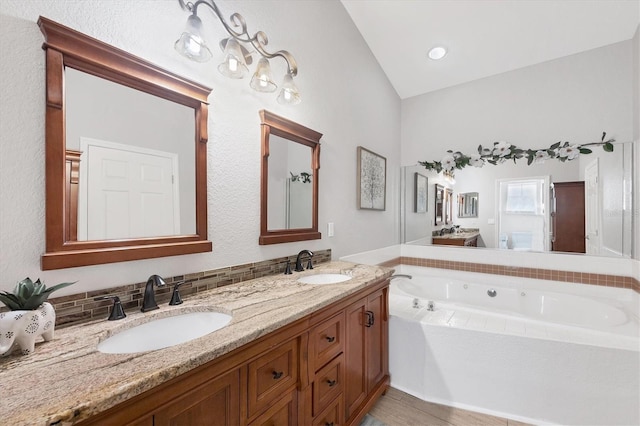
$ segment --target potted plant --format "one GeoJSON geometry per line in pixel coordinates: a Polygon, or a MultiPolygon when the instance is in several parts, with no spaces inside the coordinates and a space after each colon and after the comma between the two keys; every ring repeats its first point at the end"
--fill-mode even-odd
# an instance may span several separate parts
{"type": "Polygon", "coordinates": [[[19,347],[24,355],[32,353],[35,346],[35,341],[38,336],[42,336],[46,342],[54,338],[55,312],[52,305],[46,301],[52,292],[72,284],[72,282],[63,283],[47,288],[39,279],[33,282],[28,277],[16,284],[13,292],[0,291],[0,301],[11,311],[0,313],[0,356],[9,355],[15,348],[19,347]]]}

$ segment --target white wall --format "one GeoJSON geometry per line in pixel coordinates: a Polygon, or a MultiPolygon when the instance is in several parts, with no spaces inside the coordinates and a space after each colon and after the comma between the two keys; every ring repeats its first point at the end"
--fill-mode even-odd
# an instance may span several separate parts
{"type": "MultiPolygon", "coordinates": [[[[634,198],[633,227],[635,236],[640,234],[640,24],[636,30],[632,43],[633,67],[632,77],[633,97],[633,127],[634,155],[636,168],[634,170],[634,198]]],[[[636,238],[634,242],[634,258],[640,261],[640,238],[636,238]]],[[[640,270],[637,275],[640,280],[640,270]]]]}
{"type": "MultiPolygon", "coordinates": [[[[494,141],[504,140],[523,148],[546,148],[558,140],[579,143],[598,142],[603,131],[620,142],[632,142],[634,121],[633,116],[632,76],[637,75],[632,68],[632,41],[626,41],[578,54],[463,84],[407,99],[402,102],[402,132],[401,165],[411,165],[424,160],[440,160],[448,150],[460,151],[467,154],[476,154],[478,145],[491,146],[494,141]]],[[[480,246],[495,247],[495,229],[488,221],[494,217],[495,178],[551,175],[553,182],[580,180],[581,161],[562,163],[554,160],[548,161],[543,165],[526,166],[526,159],[517,165],[484,166],[481,170],[472,167],[456,172],[455,192],[480,192],[479,217],[454,221],[464,227],[479,227],[481,232],[480,246]]],[[[622,212],[622,177],[619,164],[604,164],[601,175],[612,174],[611,179],[619,185],[618,190],[605,192],[609,198],[606,224],[616,238],[609,245],[621,253],[623,243],[622,222],[629,219],[629,212],[622,212]]],[[[583,156],[585,164],[595,155],[583,156]]],[[[636,174],[636,187],[640,183],[636,174]]],[[[416,227],[408,221],[412,230],[416,227]]]]}
{"type": "MultiPolygon", "coordinates": [[[[303,95],[303,102],[294,108],[276,104],[275,96],[260,94],[248,88],[248,80],[235,81],[224,78],[215,70],[221,59],[216,50],[217,41],[225,36],[224,29],[204,7],[202,17],[212,41],[213,61],[203,64],[187,61],[174,51],[173,46],[189,15],[181,10],[177,0],[89,0],[71,3],[64,0],[1,0],[0,5],[0,90],[2,94],[0,105],[0,263],[1,289],[11,289],[15,282],[25,277],[41,278],[48,284],[78,280],[78,284],[57,293],[61,295],[143,281],[152,273],[168,276],[290,255],[304,248],[313,250],[331,248],[335,257],[395,244],[398,240],[398,201],[400,118],[400,100],[339,1],[219,1],[218,5],[226,17],[237,11],[246,18],[251,32],[263,30],[269,35],[269,50],[288,49],[298,61],[299,75],[295,80],[303,95]],[[45,61],[42,45],[43,37],[35,23],[40,14],[213,88],[210,98],[208,160],[208,202],[209,238],[213,243],[213,253],[208,253],[44,272],[40,270],[40,257],[45,249],[44,165],[45,61]],[[323,133],[321,153],[319,219],[322,240],[259,247],[260,109],[266,109],[323,133]],[[385,212],[356,210],[356,148],[359,144],[386,157],[388,162],[387,208],[385,212]],[[335,238],[326,238],[326,222],[335,222],[335,238]]],[[[273,60],[274,76],[279,79],[284,71],[284,64],[273,60]]]]}
{"type": "Polygon", "coordinates": [[[580,143],[599,141],[602,131],[608,131],[608,136],[622,142],[632,141],[631,40],[463,84],[407,99],[402,102],[402,142],[401,165],[410,165],[422,160],[440,160],[449,148],[469,154],[476,153],[479,144],[491,146],[494,141],[504,140],[523,148],[544,148],[559,140],[580,143]]]}

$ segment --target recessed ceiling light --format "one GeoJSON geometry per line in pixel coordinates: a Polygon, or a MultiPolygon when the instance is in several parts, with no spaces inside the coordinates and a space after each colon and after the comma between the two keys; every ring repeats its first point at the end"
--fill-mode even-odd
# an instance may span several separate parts
{"type": "Polygon", "coordinates": [[[437,46],[433,48],[428,52],[428,57],[433,60],[438,60],[443,58],[447,53],[447,49],[441,46],[437,46]]]}

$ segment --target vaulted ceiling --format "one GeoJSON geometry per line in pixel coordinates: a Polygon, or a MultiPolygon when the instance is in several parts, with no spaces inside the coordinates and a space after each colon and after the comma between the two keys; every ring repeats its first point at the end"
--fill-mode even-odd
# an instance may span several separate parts
{"type": "Polygon", "coordinates": [[[398,94],[402,99],[596,48],[633,38],[640,21],[640,0],[341,0],[398,94]],[[449,54],[439,61],[428,59],[427,52],[437,44],[446,47],[449,54]]]}

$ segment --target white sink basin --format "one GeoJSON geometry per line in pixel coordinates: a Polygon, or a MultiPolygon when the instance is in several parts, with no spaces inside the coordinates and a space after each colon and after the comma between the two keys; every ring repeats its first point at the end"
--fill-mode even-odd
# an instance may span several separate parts
{"type": "Polygon", "coordinates": [[[193,312],[154,320],[129,329],[124,330],[99,343],[97,350],[101,352],[114,354],[135,353],[160,349],[180,344],[201,337],[226,326],[231,320],[231,316],[223,313],[215,312],[193,312]]]}
{"type": "Polygon", "coordinates": [[[298,282],[305,284],[319,285],[332,284],[343,282],[352,279],[352,276],[342,274],[328,273],[322,273],[320,274],[310,275],[299,278],[298,282]]]}

